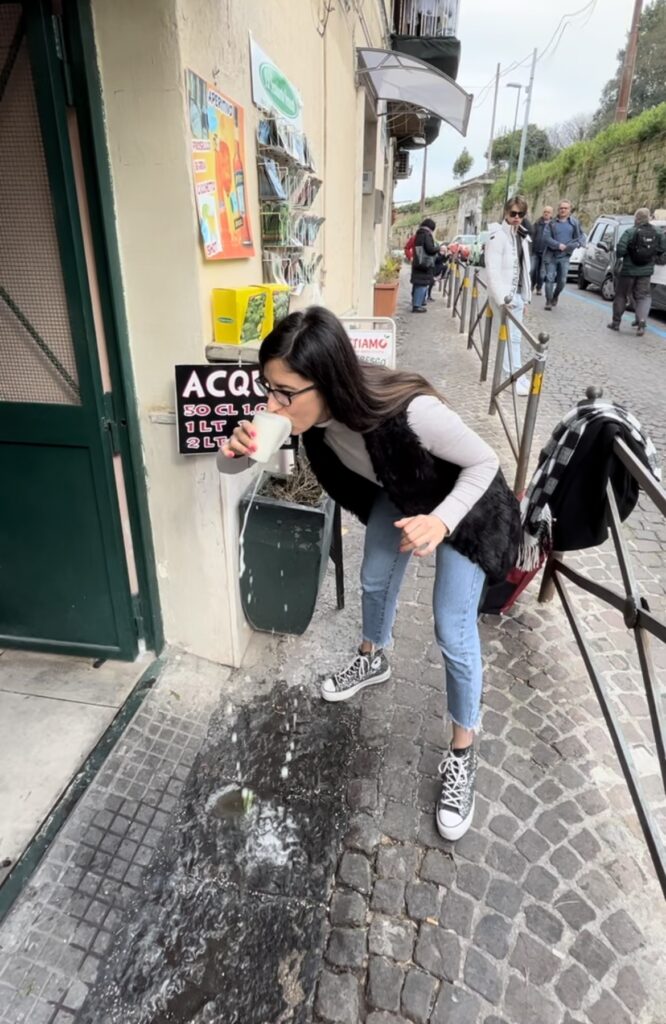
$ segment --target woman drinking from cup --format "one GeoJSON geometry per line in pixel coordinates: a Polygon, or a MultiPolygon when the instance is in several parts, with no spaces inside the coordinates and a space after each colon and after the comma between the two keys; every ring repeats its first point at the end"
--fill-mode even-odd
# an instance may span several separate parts
{"type": "MultiPolygon", "coordinates": [[[[436,811],[437,826],[444,839],[457,840],[468,830],[473,817],[476,764],[474,734],[479,721],[482,686],[482,664],[477,618],[484,582],[502,579],[515,563],[520,532],[519,505],[505,482],[495,452],[449,409],[435,388],[416,373],[360,364],[341,321],[321,306],[290,314],[267,336],[260,349],[261,384],[267,396],[268,411],[288,418],[292,434],[301,434],[312,469],[322,486],[338,503],[356,515],[366,526],[361,578],[362,596],[362,629],[360,645],[348,664],[322,682],[321,697],[332,702],[347,700],[366,687],[387,681],[392,673],[388,654],[400,586],[411,555],[422,558],[435,553],[436,567],[433,597],[434,633],[444,661],[448,714],[452,724],[452,738],[440,765],[442,788],[436,811]]],[[[220,462],[252,454],[256,441],[252,423],[242,422],[221,454],[220,462]]]]}

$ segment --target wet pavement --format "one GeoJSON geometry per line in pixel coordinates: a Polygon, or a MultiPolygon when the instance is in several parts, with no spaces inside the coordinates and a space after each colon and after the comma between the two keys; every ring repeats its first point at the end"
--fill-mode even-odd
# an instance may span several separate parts
{"type": "MultiPolygon", "coordinates": [[[[21,901],[0,928],[0,1024],[160,1024],[173,1021],[215,1024],[359,1024],[666,1024],[663,900],[587,675],[559,603],[538,605],[533,584],[507,618],[482,621],[485,685],[477,805],[473,828],[458,844],[443,843],[433,824],[438,766],[446,740],[442,660],[431,635],[432,560],[414,561],[405,578],[391,659],[394,677],[345,705],[320,702],[315,679],[346,662],[359,636],[362,528],[348,517],[345,521],[346,608],[338,613],[331,568],[309,632],[298,638],[266,638],[255,666],[233,673],[185,656],[169,668],[62,832],[21,901]]],[[[464,417],[512,464],[497,421],[487,415],[487,387],[478,385],[478,365],[440,301],[420,318],[407,314],[404,293],[399,314],[398,361],[427,373],[464,417]]],[[[593,648],[607,671],[650,789],[659,795],[628,633],[608,612],[585,604],[593,648]]],[[[546,394],[539,429],[545,439],[559,412],[559,361],[546,394]]],[[[580,555],[578,565],[609,580],[616,568],[606,548],[580,555]]],[[[580,395],[596,367],[591,330],[589,345],[571,365],[581,371],[580,395]]],[[[664,566],[650,550],[638,576],[656,589],[664,566]]],[[[628,526],[632,544],[644,526],[640,508],[628,526]]],[[[561,322],[581,323],[563,297],[561,322]]],[[[651,372],[634,360],[633,374],[651,372]]]]}
{"type": "Polygon", "coordinates": [[[179,811],[147,873],[125,927],[120,932],[100,980],[79,1019],[87,1024],[116,1021],[120,1024],[152,1024],[306,1020],[324,938],[328,896],[349,811],[338,780],[347,775],[355,746],[360,709],[346,706],[337,715],[322,715],[302,687],[290,688],[282,684],[241,708],[229,703],[212,717],[210,732],[183,791],[179,811]]]}

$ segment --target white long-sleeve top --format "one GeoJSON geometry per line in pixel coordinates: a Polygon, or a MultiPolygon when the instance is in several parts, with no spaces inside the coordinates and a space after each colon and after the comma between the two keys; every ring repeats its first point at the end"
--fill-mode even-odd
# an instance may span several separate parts
{"type": "MultiPolygon", "coordinates": [[[[408,424],[426,450],[435,456],[462,468],[452,491],[431,513],[441,519],[451,533],[488,488],[498,470],[499,460],[493,449],[465,424],[457,414],[434,396],[424,395],[413,398],[407,409],[408,424]]],[[[362,435],[333,419],[319,426],[325,430],[325,441],[346,467],[376,484],[381,485],[375,474],[362,435]]]]}

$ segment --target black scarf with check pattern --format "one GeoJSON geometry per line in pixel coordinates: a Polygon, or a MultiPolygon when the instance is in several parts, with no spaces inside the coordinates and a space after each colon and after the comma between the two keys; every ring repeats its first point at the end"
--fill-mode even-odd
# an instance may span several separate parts
{"type": "Polygon", "coordinates": [[[523,532],[517,566],[524,571],[533,571],[539,567],[552,549],[553,518],[550,506],[555,492],[588,425],[597,418],[601,417],[621,424],[644,452],[646,462],[655,478],[661,480],[656,451],[649,437],[645,434],[639,421],[622,406],[598,399],[579,402],[558,424],[540,455],[537,467],[521,505],[521,513],[523,532]]]}

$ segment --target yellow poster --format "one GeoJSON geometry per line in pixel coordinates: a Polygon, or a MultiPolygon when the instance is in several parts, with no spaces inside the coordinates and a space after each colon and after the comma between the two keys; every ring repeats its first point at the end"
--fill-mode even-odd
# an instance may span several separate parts
{"type": "Polygon", "coordinates": [[[242,107],[188,69],[186,74],[195,194],[200,227],[206,259],[213,260],[246,258],[254,255],[246,192],[244,137],[244,112],[242,107]]]}

